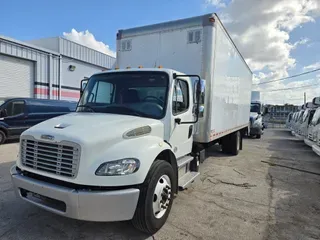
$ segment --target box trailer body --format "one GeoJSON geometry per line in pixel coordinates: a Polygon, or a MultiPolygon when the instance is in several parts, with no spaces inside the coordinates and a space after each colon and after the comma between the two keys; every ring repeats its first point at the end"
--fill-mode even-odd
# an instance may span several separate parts
{"type": "Polygon", "coordinates": [[[250,104],[252,81],[252,73],[243,58],[216,14],[209,14],[202,16],[169,22],[124,30],[120,30],[117,35],[117,67],[121,69],[136,67],[150,68],[157,67],[170,68],[186,74],[195,74],[200,76],[205,82],[205,88],[204,111],[203,116],[199,120],[198,131],[194,136],[194,142],[207,143],[220,138],[232,132],[242,128],[248,126],[249,122],[250,104]]]}
{"type": "Polygon", "coordinates": [[[242,148],[242,137],[249,124],[251,84],[251,72],[216,15],[212,14],[203,16],[150,26],[119,31],[117,42],[118,69],[93,74],[89,79],[81,81],[80,91],[81,96],[75,113],[69,114],[43,122],[25,131],[20,138],[20,150],[16,165],[11,168],[11,175],[15,191],[19,197],[37,206],[60,215],[81,220],[96,221],[117,221],[132,220],[133,225],[140,230],[152,234],[158,231],[167,220],[177,189],[186,189],[200,174],[199,167],[205,155],[204,149],[214,143],[221,144],[223,153],[237,155],[242,148]]]}

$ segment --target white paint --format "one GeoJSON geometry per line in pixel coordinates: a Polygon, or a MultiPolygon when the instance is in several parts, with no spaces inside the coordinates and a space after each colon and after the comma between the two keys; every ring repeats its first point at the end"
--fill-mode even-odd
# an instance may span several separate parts
{"type": "MultiPolygon", "coordinates": [[[[159,143],[163,142],[164,125],[161,121],[151,119],[132,116],[100,113],[72,113],[45,121],[26,130],[21,136],[22,140],[26,136],[31,136],[38,140],[43,141],[52,142],[53,141],[41,139],[41,135],[46,134],[54,136],[54,142],[67,141],[75,142],[81,146],[81,155],[78,176],[74,179],[45,172],[41,172],[42,175],[48,176],[57,179],[80,184],[98,186],[119,186],[124,185],[139,184],[143,182],[153,161],[160,152],[171,147],[166,144],[159,146],[159,143]],[[107,177],[96,176],[95,172],[102,163],[109,161],[118,160],[125,158],[136,158],[140,160],[140,168],[136,173],[125,176],[117,176],[107,177]],[[131,139],[124,139],[123,134],[128,131],[148,124],[152,129],[151,133],[148,135],[131,139]],[[67,127],[61,130],[53,127],[59,124],[67,125],[67,127]]],[[[40,173],[39,171],[32,168],[28,168],[22,165],[19,159],[16,164],[23,169],[27,169],[31,172],[40,173]]]]}
{"type": "Polygon", "coordinates": [[[216,17],[214,25],[203,26],[203,21],[209,20],[208,14],[206,17],[200,17],[196,20],[186,19],[185,23],[178,21],[174,24],[158,26],[153,29],[148,26],[135,29],[123,30],[121,37],[117,42],[117,65],[120,69],[128,67],[135,67],[142,66],[147,68],[161,66],[181,72],[184,74],[196,74],[206,81],[205,104],[204,117],[200,119],[197,127],[198,131],[194,136],[194,141],[205,142],[210,142],[210,134],[212,131],[221,132],[248,124],[249,120],[252,74],[229,38],[218,19],[216,17]],[[201,30],[201,42],[192,44],[188,43],[188,32],[194,30],[201,30]],[[130,50],[122,51],[122,42],[131,39],[131,46],[130,50]]]}

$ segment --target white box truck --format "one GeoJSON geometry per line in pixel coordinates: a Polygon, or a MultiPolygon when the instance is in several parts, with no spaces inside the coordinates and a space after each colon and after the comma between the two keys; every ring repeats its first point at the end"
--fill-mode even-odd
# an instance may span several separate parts
{"type": "Polygon", "coordinates": [[[140,230],[152,234],[159,230],[165,222],[170,212],[174,195],[178,193],[178,188],[185,189],[199,174],[199,165],[204,156],[204,148],[214,143],[220,143],[224,152],[237,155],[242,146],[242,136],[249,126],[250,99],[252,80],[252,73],[215,13],[197,17],[149,26],[119,31],[117,38],[117,69],[95,74],[81,83],[81,96],[75,113],[49,120],[35,126],[24,132],[20,139],[20,150],[16,165],[11,168],[11,175],[17,195],[24,200],[57,214],[76,219],[92,221],[115,221],[132,220],[133,225],[140,230]]]}
{"type": "Polygon", "coordinates": [[[317,105],[313,104],[313,102],[307,102],[304,106],[305,111],[304,112],[301,119],[298,124],[297,131],[295,132],[295,136],[296,136],[298,140],[303,141],[306,139],[304,138],[308,138],[308,129],[309,127],[314,114],[317,108],[317,105]]]}
{"type": "Polygon", "coordinates": [[[318,137],[318,132],[320,132],[320,97],[315,97],[313,100],[313,104],[314,104],[319,107],[317,107],[314,113],[311,121],[309,125],[308,126],[307,135],[304,140],[305,144],[311,147],[316,144],[318,137]]]}

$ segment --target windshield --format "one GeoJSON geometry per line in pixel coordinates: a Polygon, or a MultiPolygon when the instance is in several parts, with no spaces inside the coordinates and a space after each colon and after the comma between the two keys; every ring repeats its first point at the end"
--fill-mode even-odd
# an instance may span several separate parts
{"type": "Polygon", "coordinates": [[[311,122],[313,125],[317,125],[318,121],[320,117],[320,108],[317,108],[317,109],[314,114],[311,122]]]}
{"type": "Polygon", "coordinates": [[[0,106],[7,100],[3,98],[2,98],[0,98],[0,106]]]}
{"type": "Polygon", "coordinates": [[[251,103],[250,112],[254,112],[259,113],[260,111],[260,104],[256,103],[251,103]]]}
{"type": "Polygon", "coordinates": [[[307,109],[306,109],[302,117],[302,122],[305,122],[306,121],[309,114],[309,111],[311,110],[307,109]]]}
{"type": "Polygon", "coordinates": [[[131,115],[160,119],[165,116],[166,103],[169,79],[167,74],[163,72],[139,71],[134,72],[108,73],[91,76],[80,100],[76,111],[79,112],[86,111],[108,113],[131,115]]]}
{"type": "Polygon", "coordinates": [[[302,110],[298,113],[297,122],[301,120],[304,112],[304,110],[302,110]]]}

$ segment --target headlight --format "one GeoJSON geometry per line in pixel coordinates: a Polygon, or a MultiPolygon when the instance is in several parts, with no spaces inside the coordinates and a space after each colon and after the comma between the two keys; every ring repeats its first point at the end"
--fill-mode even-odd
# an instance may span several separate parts
{"type": "Polygon", "coordinates": [[[126,158],[128,159],[123,159],[114,161],[106,162],[100,165],[96,171],[95,174],[99,176],[115,176],[132,174],[138,170],[140,166],[140,163],[138,159],[130,158],[126,158]]]}

